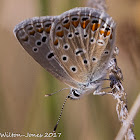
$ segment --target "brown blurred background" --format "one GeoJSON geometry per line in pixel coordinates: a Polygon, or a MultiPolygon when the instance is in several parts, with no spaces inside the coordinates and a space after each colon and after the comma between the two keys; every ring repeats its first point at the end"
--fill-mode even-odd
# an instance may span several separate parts
{"type": "MultiPolygon", "coordinates": [[[[31,17],[45,15],[57,15],[62,13],[65,11],[75,7],[86,6],[86,0],[11,0],[0,0],[0,67],[0,133],[9,132],[24,134],[28,133],[39,133],[43,134],[46,132],[52,132],[53,128],[57,121],[64,100],[69,91],[64,91],[51,97],[45,98],[45,94],[54,92],[67,86],[61,83],[47,72],[26,53],[15,38],[13,32],[14,26],[23,20],[31,17]]],[[[115,108],[116,102],[111,96],[94,96],[91,94],[79,100],[75,101],[70,100],[66,103],[62,117],[59,125],[57,131],[62,133],[59,139],[68,140],[113,140],[117,134],[121,125],[118,120],[115,108]]],[[[128,108],[130,109],[136,98],[140,90],[140,0],[107,0],[108,12],[113,18],[117,24],[116,44],[119,48],[120,52],[118,58],[118,64],[122,70],[124,77],[123,85],[127,93],[128,103],[128,108]]],[[[140,139],[140,111],[134,120],[135,124],[134,131],[137,139],[140,139]]],[[[16,140],[20,140],[22,138],[15,138],[16,140]]],[[[40,138],[31,138],[35,140],[40,138]]]]}

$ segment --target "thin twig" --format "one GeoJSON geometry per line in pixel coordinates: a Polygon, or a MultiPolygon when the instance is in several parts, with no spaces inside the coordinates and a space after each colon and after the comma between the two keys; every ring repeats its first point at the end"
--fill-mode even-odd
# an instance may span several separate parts
{"type": "Polygon", "coordinates": [[[137,98],[132,107],[129,114],[127,119],[125,123],[127,125],[123,125],[120,130],[116,138],[114,139],[117,140],[122,140],[127,131],[129,127],[132,122],[132,119],[133,121],[140,108],[140,93],[137,97],[137,98]]]}
{"type": "MultiPolygon", "coordinates": [[[[110,62],[109,69],[109,77],[111,81],[110,84],[110,86],[112,90],[112,96],[117,100],[116,109],[119,121],[121,122],[122,126],[127,126],[126,121],[129,115],[127,106],[127,102],[126,95],[127,95],[123,87],[121,82],[123,79],[123,75],[120,68],[118,67],[116,57],[117,53],[115,53],[116,52],[118,51],[115,51],[114,52],[114,54],[110,62]]],[[[133,128],[134,124],[132,118],[130,123],[129,123],[127,128],[126,131],[122,137],[126,136],[125,137],[125,140],[135,140],[135,136],[133,132],[133,128]]],[[[122,139],[117,139],[120,140],[122,139]]],[[[117,48],[115,49],[117,50],[117,48]]]]}

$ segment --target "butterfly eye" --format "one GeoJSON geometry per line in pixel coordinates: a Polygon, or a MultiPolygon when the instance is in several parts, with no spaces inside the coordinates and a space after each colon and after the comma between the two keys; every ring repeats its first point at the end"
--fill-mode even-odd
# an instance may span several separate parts
{"type": "Polygon", "coordinates": [[[76,90],[72,90],[72,92],[74,96],[79,97],[80,95],[78,91],[76,90]]]}

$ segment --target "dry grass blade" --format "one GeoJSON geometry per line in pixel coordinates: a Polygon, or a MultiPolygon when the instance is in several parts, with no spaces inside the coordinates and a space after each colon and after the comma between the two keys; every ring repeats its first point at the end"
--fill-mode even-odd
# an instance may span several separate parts
{"type": "Polygon", "coordinates": [[[131,109],[127,119],[125,123],[126,124],[122,126],[115,140],[122,140],[124,136],[129,128],[129,127],[132,122],[132,119],[133,121],[140,108],[140,94],[139,94],[131,109]]]}
{"type": "MultiPolygon", "coordinates": [[[[121,122],[122,126],[126,126],[127,124],[127,122],[126,121],[129,115],[127,105],[126,93],[121,82],[123,79],[123,75],[120,68],[119,68],[117,64],[116,55],[119,53],[115,53],[119,51],[114,51],[114,57],[113,57],[109,67],[109,77],[111,81],[110,84],[110,86],[112,90],[112,95],[115,99],[116,101],[117,99],[116,109],[119,121],[121,122]]],[[[135,136],[133,132],[133,124],[134,126],[132,119],[131,120],[131,121],[128,126],[125,133],[124,132],[123,138],[125,135],[125,140],[135,140],[135,136]]],[[[117,139],[120,140],[122,139],[117,139]]],[[[117,48],[115,49],[117,50],[117,48]]]]}

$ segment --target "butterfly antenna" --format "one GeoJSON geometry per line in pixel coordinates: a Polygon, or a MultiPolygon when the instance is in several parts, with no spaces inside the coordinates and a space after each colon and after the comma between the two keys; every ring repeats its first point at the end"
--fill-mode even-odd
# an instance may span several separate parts
{"type": "Polygon", "coordinates": [[[63,103],[59,117],[53,131],[54,133],[56,130],[58,125],[62,115],[64,107],[66,102],[69,97],[69,94],[65,99],[64,103],[63,103]]]}
{"type": "Polygon", "coordinates": [[[62,91],[67,89],[71,89],[69,88],[64,88],[60,90],[50,94],[46,94],[45,97],[52,96],[52,95],[62,91]]]}

